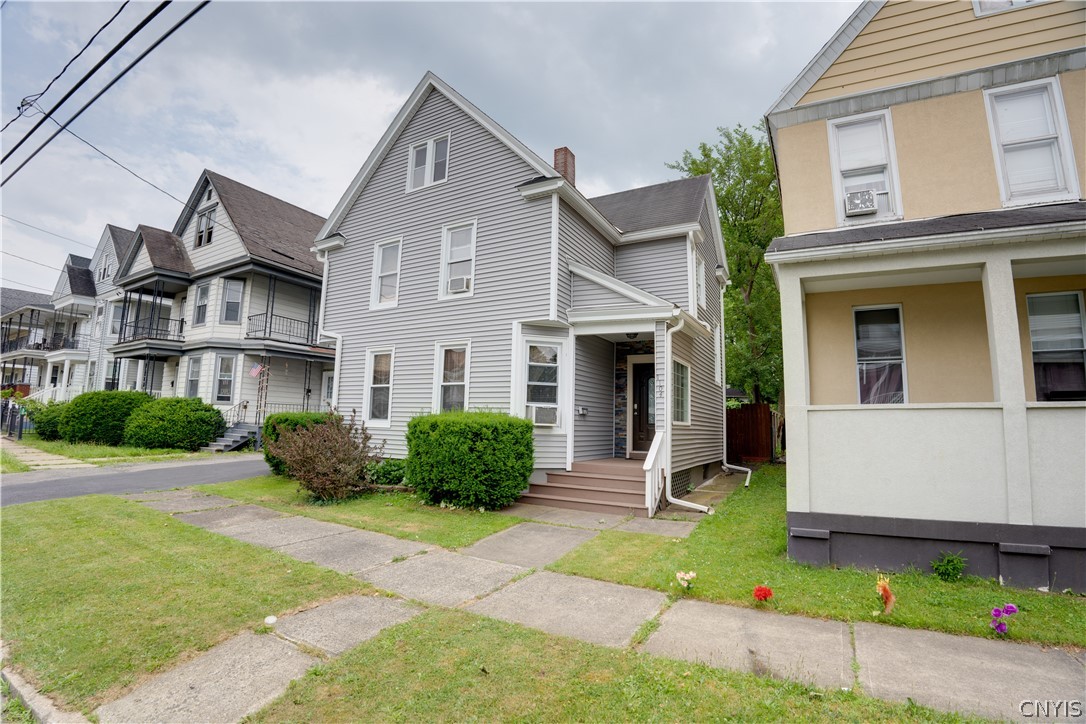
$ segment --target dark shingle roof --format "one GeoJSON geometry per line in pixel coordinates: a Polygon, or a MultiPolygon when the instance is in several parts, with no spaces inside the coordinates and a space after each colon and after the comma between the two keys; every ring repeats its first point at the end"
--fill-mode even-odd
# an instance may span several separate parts
{"type": "Polygon", "coordinates": [[[648,186],[589,199],[590,203],[623,233],[633,232],[685,223],[696,223],[699,219],[706,191],[711,184],[711,178],[708,174],[648,186]]]}
{"type": "Polygon", "coordinates": [[[152,265],[155,269],[179,272],[189,274],[193,273],[193,267],[185,252],[182,240],[176,235],[168,231],[144,225],[138,225],[136,235],[142,238],[143,244],[147,250],[152,265]]]}
{"type": "Polygon", "coordinates": [[[782,252],[881,241],[889,241],[957,233],[1027,227],[1078,221],[1086,222],[1086,202],[1076,202],[1016,208],[985,212],[964,214],[911,221],[866,226],[776,238],[770,245],[768,252],[782,252]]]}
{"type": "Polygon", "coordinates": [[[118,260],[122,260],[129,248],[135,236],[135,232],[111,224],[107,224],[114,247],[115,257],[118,260]]]}
{"type": "Polygon", "coordinates": [[[324,218],[277,198],[211,171],[205,171],[250,255],[260,259],[319,275],[324,272],[311,248],[324,223],[324,218]]]}
{"type": "Polygon", "coordinates": [[[92,297],[97,295],[93,272],[90,268],[91,259],[77,255],[71,254],[66,261],[64,273],[68,275],[70,291],[74,295],[92,297]]]}
{"type": "Polygon", "coordinates": [[[54,308],[50,301],[52,295],[14,288],[0,288],[0,315],[6,315],[14,311],[29,306],[46,309],[54,308]]]}

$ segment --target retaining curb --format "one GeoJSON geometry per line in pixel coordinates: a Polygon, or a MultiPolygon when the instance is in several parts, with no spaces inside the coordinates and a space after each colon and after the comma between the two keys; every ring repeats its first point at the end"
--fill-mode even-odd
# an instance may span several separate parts
{"type": "Polygon", "coordinates": [[[36,720],[42,724],[89,724],[89,720],[79,713],[67,712],[58,708],[51,699],[40,693],[17,673],[9,667],[4,667],[0,672],[0,676],[8,685],[12,695],[20,701],[28,708],[36,720]]]}

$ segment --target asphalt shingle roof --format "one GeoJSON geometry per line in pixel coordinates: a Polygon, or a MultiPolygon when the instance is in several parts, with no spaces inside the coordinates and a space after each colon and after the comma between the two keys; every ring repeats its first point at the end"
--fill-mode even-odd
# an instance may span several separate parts
{"type": "Polygon", "coordinates": [[[135,232],[110,224],[106,224],[108,229],[114,246],[115,258],[119,260],[123,259],[131,244],[135,236],[135,232]]]}
{"type": "Polygon", "coordinates": [[[147,250],[152,266],[156,269],[192,274],[194,269],[185,251],[182,240],[172,232],[144,225],[139,225],[135,233],[142,238],[144,246],[147,250]]]}
{"type": "Polygon", "coordinates": [[[686,223],[696,223],[700,217],[705,195],[711,184],[711,176],[703,175],[648,186],[588,199],[590,203],[623,233],[633,232],[686,223]]]}
{"type": "Polygon", "coordinates": [[[0,289],[0,315],[5,316],[11,312],[28,306],[32,306],[45,309],[52,309],[51,298],[50,294],[41,293],[20,289],[4,287],[0,289]]]}
{"type": "Polygon", "coordinates": [[[93,297],[97,294],[93,272],[90,267],[92,259],[72,254],[67,259],[64,272],[68,275],[70,291],[73,295],[93,297]]]}

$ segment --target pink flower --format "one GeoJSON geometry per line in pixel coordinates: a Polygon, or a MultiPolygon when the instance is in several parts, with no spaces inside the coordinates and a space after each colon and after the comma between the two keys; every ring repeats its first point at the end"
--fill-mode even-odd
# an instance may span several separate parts
{"type": "Polygon", "coordinates": [[[1018,612],[1018,608],[1013,604],[1007,604],[1003,606],[1002,613],[1008,616],[1014,614],[1018,612]]]}
{"type": "Polygon", "coordinates": [[[1002,609],[997,607],[992,609],[991,614],[994,620],[1003,617],[1004,613],[1002,609]]]}

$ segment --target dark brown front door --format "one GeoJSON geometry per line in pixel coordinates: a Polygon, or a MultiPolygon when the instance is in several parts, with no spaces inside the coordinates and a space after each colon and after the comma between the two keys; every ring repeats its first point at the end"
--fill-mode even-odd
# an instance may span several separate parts
{"type": "Polygon", "coordinates": [[[633,402],[632,415],[632,428],[630,436],[632,442],[631,453],[647,453],[651,445],[655,432],[655,367],[653,363],[634,363],[632,367],[632,381],[631,398],[633,402]]]}

